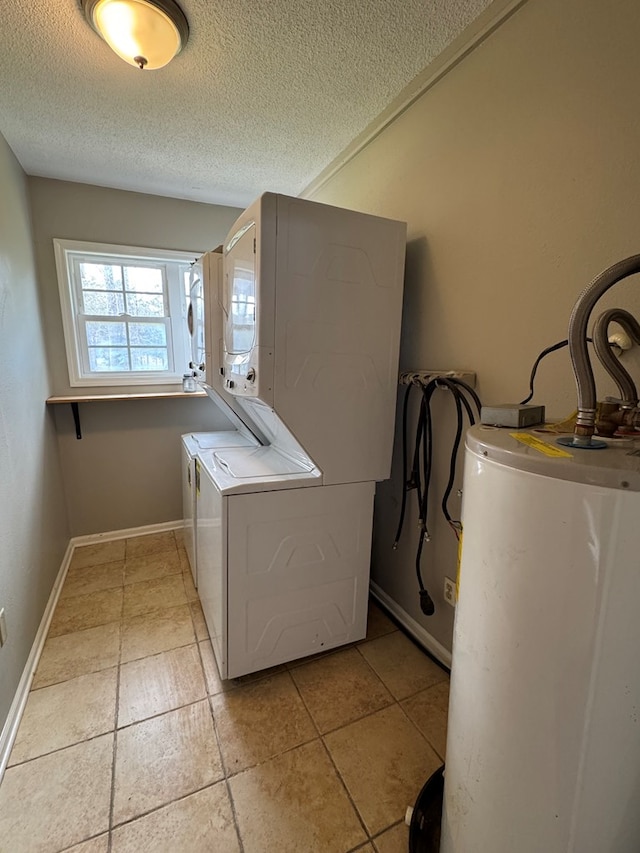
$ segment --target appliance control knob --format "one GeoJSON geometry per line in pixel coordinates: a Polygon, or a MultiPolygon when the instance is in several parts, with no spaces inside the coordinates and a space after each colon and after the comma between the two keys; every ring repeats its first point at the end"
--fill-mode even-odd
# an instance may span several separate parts
{"type": "Polygon", "coordinates": [[[254,382],[256,377],[256,373],[254,368],[250,368],[247,373],[246,377],[248,382],[254,382]]]}

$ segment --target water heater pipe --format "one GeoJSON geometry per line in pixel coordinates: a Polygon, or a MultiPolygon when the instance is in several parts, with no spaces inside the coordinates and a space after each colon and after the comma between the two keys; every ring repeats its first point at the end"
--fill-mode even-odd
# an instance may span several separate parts
{"type": "Polygon", "coordinates": [[[595,351],[602,364],[616,384],[619,390],[623,406],[627,408],[637,406],[638,398],[636,387],[631,376],[612,352],[608,330],[609,324],[614,321],[622,327],[631,340],[636,343],[640,344],[640,325],[634,316],[622,309],[614,308],[606,311],[597,318],[594,324],[592,335],[595,351]]]}
{"type": "Polygon", "coordinates": [[[570,354],[577,387],[578,405],[578,412],[574,434],[574,444],[588,446],[595,430],[596,404],[595,382],[587,348],[587,329],[590,316],[594,306],[604,293],[619,281],[628,276],[640,272],[640,255],[634,255],[611,266],[596,277],[582,293],[575,304],[570,318],[568,337],[570,354]]]}

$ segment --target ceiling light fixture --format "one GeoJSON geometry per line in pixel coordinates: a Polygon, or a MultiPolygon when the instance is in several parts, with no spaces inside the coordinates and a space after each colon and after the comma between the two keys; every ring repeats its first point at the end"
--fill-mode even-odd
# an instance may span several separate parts
{"type": "Polygon", "coordinates": [[[80,0],[88,22],[109,45],[115,53],[128,63],[141,69],[158,69],[169,63],[185,46],[189,32],[188,22],[183,12],[174,0],[80,0]]]}

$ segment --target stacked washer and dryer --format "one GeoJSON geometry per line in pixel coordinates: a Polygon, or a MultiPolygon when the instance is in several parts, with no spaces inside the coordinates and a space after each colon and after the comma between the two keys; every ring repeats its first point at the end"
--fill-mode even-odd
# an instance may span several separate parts
{"type": "Polygon", "coordinates": [[[195,367],[205,371],[203,386],[211,398],[224,408],[238,432],[185,438],[185,530],[188,543],[195,532],[195,548],[187,547],[221,677],[236,677],[365,637],[375,482],[390,476],[396,400],[406,232],[404,223],[276,194],[264,194],[238,218],[221,250],[202,257],[204,301],[193,301],[204,311],[204,325],[196,319],[194,329],[204,329],[204,360],[196,356],[195,367]],[[191,470],[193,490],[189,492],[186,470],[191,470]],[[195,494],[195,509],[189,510],[190,494],[195,494]]]}

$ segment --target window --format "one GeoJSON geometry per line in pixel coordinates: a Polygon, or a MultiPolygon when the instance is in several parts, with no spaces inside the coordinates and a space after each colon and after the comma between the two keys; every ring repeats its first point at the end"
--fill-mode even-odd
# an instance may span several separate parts
{"type": "Polygon", "coordinates": [[[54,241],[70,382],[71,386],[174,384],[180,380],[191,359],[190,342],[186,321],[189,293],[189,282],[195,259],[193,254],[61,240],[54,241]]]}

